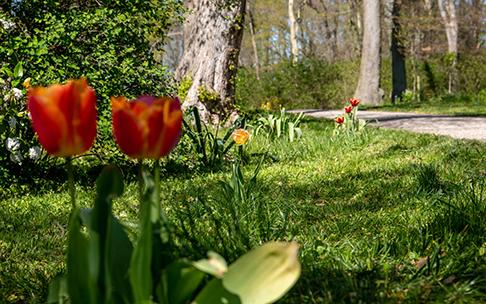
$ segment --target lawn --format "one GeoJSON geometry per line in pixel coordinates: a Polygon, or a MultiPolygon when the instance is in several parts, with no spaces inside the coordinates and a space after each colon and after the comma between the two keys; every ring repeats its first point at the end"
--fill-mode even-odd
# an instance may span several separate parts
{"type": "Polygon", "coordinates": [[[368,107],[367,110],[388,111],[411,112],[426,114],[444,114],[456,116],[486,116],[486,95],[485,91],[481,91],[481,93],[474,95],[452,95],[439,98],[439,97],[427,99],[420,102],[398,102],[395,104],[387,104],[383,106],[375,107],[368,107]]]}
{"type": "MultiPolygon", "coordinates": [[[[230,189],[232,172],[230,165],[220,171],[188,170],[180,166],[169,166],[162,174],[162,197],[181,255],[201,259],[210,248],[231,260],[262,242],[275,239],[299,241],[301,249],[302,275],[295,287],[282,299],[281,303],[388,302],[417,302],[474,303],[486,301],[486,143],[454,140],[449,138],[373,128],[351,138],[333,138],[333,122],[306,119],[302,126],[303,139],[292,143],[285,140],[270,141],[256,135],[248,147],[251,162],[241,166],[245,179],[237,183],[246,195],[237,197],[230,189]]],[[[28,188],[12,197],[0,200],[0,303],[44,303],[49,280],[62,270],[66,245],[66,231],[70,205],[65,185],[50,185],[41,191],[29,193],[28,188]]],[[[115,210],[129,229],[136,220],[137,206],[137,186],[130,182],[123,197],[116,202],[115,210]]],[[[94,194],[93,188],[78,180],[77,188],[79,201],[88,205],[94,194]]]]}

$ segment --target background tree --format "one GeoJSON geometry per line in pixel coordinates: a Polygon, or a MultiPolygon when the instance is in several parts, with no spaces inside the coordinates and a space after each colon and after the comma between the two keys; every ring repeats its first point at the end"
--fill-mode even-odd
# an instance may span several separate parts
{"type": "Polygon", "coordinates": [[[456,14],[456,10],[454,0],[438,0],[438,6],[441,17],[445,27],[445,31],[447,39],[447,49],[448,53],[447,62],[450,66],[449,77],[448,92],[451,93],[454,80],[455,68],[457,56],[458,49],[457,45],[458,39],[458,23],[456,14]]]}
{"type": "Polygon", "coordinates": [[[374,105],[378,105],[382,103],[382,97],[380,93],[380,42],[381,31],[380,24],[380,1],[372,0],[363,0],[363,35],[362,50],[360,70],[358,85],[355,93],[355,97],[361,99],[363,104],[374,105]]]}
{"type": "Polygon", "coordinates": [[[289,19],[290,35],[289,40],[290,38],[291,50],[291,61],[295,64],[298,60],[299,56],[299,52],[297,39],[298,25],[294,10],[294,0],[288,0],[288,11],[289,19]]]}
{"type": "Polygon", "coordinates": [[[392,92],[391,96],[393,104],[397,98],[399,99],[403,93],[407,88],[406,68],[405,63],[405,52],[402,41],[404,38],[401,32],[400,16],[400,12],[402,4],[402,0],[393,0],[392,13],[391,51],[392,65],[392,92]]]}
{"type": "Polygon", "coordinates": [[[183,104],[184,107],[197,106],[206,120],[211,113],[224,115],[233,110],[234,102],[235,78],[237,70],[239,54],[243,32],[243,26],[246,4],[246,0],[235,0],[231,1],[221,0],[194,0],[189,2],[189,12],[184,24],[184,53],[176,70],[175,77],[179,80],[189,77],[192,81],[183,104]]]}

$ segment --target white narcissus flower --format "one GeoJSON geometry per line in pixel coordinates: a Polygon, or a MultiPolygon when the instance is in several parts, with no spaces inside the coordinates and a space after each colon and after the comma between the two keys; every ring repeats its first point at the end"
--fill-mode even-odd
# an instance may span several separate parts
{"type": "Polygon", "coordinates": [[[11,161],[16,163],[20,165],[21,163],[22,165],[23,158],[21,154],[17,151],[15,152],[10,155],[10,159],[11,161]]]}
{"type": "Polygon", "coordinates": [[[36,146],[29,148],[29,158],[32,160],[36,160],[40,157],[41,151],[40,147],[36,146]]]}
{"type": "Polygon", "coordinates": [[[6,142],[6,146],[8,151],[13,152],[19,149],[20,147],[20,143],[18,139],[16,138],[7,138],[6,142]]]}
{"type": "Polygon", "coordinates": [[[22,98],[23,96],[23,94],[21,90],[17,88],[13,88],[12,90],[13,98],[17,100],[22,98]]]}
{"type": "Polygon", "coordinates": [[[10,128],[15,128],[15,127],[17,123],[17,121],[15,117],[10,117],[10,120],[9,118],[8,123],[10,128]]]}

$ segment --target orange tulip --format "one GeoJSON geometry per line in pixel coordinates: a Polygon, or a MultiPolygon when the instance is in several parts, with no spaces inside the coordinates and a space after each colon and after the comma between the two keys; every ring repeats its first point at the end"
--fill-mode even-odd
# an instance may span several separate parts
{"type": "Polygon", "coordinates": [[[112,97],[111,100],[113,123],[113,133],[116,141],[121,150],[127,155],[131,157],[140,159],[147,158],[157,159],[167,155],[177,144],[181,135],[182,123],[182,115],[181,106],[178,98],[143,96],[133,101],[129,101],[124,97],[112,97]]]}
{"type": "Polygon", "coordinates": [[[64,85],[56,84],[46,87],[36,87],[28,89],[28,108],[32,122],[33,127],[41,144],[49,154],[62,157],[70,156],[80,154],[90,149],[96,136],[96,120],[97,116],[95,92],[87,83],[85,79],[71,80],[64,85]]]}
{"type": "Polygon", "coordinates": [[[250,137],[250,133],[246,130],[242,129],[238,129],[234,131],[231,136],[237,145],[244,145],[248,142],[250,137]]]}
{"type": "Polygon", "coordinates": [[[351,105],[349,106],[348,106],[344,108],[345,112],[349,114],[350,113],[352,112],[353,106],[351,105]]]}
{"type": "Polygon", "coordinates": [[[358,106],[360,102],[360,100],[356,98],[350,98],[349,103],[350,101],[350,104],[354,107],[358,106]]]}
{"type": "Polygon", "coordinates": [[[339,116],[335,118],[335,122],[338,124],[340,124],[344,123],[345,118],[343,117],[345,116],[339,116]]]}

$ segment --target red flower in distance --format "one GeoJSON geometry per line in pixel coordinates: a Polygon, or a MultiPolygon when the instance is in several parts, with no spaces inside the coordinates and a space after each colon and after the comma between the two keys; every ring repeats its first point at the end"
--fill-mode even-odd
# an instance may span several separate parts
{"type": "Polygon", "coordinates": [[[80,154],[90,149],[94,142],[96,135],[96,120],[97,116],[95,92],[87,83],[85,79],[82,78],[78,80],[70,80],[64,85],[56,84],[46,87],[36,87],[28,89],[28,109],[31,116],[33,128],[37,135],[40,143],[50,155],[64,157],[80,154]]]}
{"type": "Polygon", "coordinates": [[[339,116],[335,118],[335,122],[338,124],[340,124],[344,123],[345,119],[344,116],[339,116]]]}
{"type": "Polygon", "coordinates": [[[127,155],[131,157],[140,159],[145,158],[157,159],[167,155],[176,145],[180,139],[182,126],[182,115],[181,106],[178,98],[143,96],[133,101],[129,101],[124,97],[111,97],[113,132],[114,136],[117,143],[121,150],[127,155]]]}
{"type": "Polygon", "coordinates": [[[349,103],[350,101],[350,104],[354,107],[358,106],[360,102],[360,100],[356,98],[350,98],[349,103]]]}
{"type": "Polygon", "coordinates": [[[349,114],[350,113],[352,112],[353,108],[353,106],[351,105],[349,106],[348,106],[344,108],[345,112],[349,114]]]}

